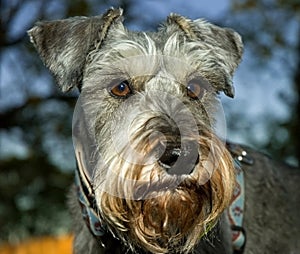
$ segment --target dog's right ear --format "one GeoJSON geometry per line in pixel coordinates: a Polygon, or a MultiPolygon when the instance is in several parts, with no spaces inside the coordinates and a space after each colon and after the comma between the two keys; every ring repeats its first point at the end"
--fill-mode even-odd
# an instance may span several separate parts
{"type": "Polygon", "coordinates": [[[224,28],[214,25],[203,20],[199,19],[193,21],[177,14],[171,14],[167,20],[167,25],[175,27],[184,33],[186,37],[201,45],[207,44],[208,48],[214,49],[212,51],[216,56],[217,61],[216,61],[215,65],[219,65],[224,71],[224,82],[219,82],[218,90],[223,90],[226,95],[230,97],[234,97],[234,88],[232,84],[232,78],[233,74],[241,60],[243,52],[243,43],[240,35],[236,32],[228,28],[224,28]]]}
{"type": "Polygon", "coordinates": [[[86,58],[88,54],[93,48],[100,47],[108,32],[112,24],[122,21],[122,9],[109,9],[106,13],[101,16],[89,17],[75,17],[62,20],[39,22],[30,30],[28,32],[31,42],[33,43],[46,67],[50,70],[59,86],[63,92],[69,91],[71,89],[76,86],[80,89],[82,81],[83,70],[85,65],[86,58]]]}

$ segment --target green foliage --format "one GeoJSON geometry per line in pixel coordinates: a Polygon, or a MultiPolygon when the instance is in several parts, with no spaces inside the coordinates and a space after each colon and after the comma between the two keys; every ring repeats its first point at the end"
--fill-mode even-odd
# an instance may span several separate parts
{"type": "Polygon", "coordinates": [[[40,156],[35,155],[22,159],[11,158],[6,160],[0,161],[0,184],[1,188],[0,197],[1,202],[0,205],[0,240],[7,240],[16,241],[23,238],[34,235],[49,234],[56,234],[65,232],[69,229],[70,221],[67,210],[65,206],[66,196],[68,192],[68,186],[70,186],[73,180],[73,174],[69,173],[63,172],[49,163],[47,156],[40,156]]]}

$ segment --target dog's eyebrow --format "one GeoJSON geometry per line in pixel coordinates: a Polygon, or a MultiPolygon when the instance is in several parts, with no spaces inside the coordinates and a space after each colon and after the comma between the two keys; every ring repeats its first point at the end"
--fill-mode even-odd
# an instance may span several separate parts
{"type": "Polygon", "coordinates": [[[113,82],[119,82],[130,79],[129,75],[125,73],[120,71],[114,72],[102,70],[95,70],[91,75],[87,75],[84,77],[83,84],[83,89],[102,89],[106,88],[113,82]]]}

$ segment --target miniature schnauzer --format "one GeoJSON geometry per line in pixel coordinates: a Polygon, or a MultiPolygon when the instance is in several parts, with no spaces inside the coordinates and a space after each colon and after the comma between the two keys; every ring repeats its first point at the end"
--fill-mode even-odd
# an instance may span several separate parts
{"type": "Polygon", "coordinates": [[[30,38],[44,63],[54,76],[61,90],[65,92],[76,86],[80,92],[73,119],[73,138],[77,164],[75,175],[75,184],[71,191],[69,204],[74,220],[74,253],[227,253],[299,253],[300,243],[299,213],[300,209],[299,186],[300,180],[299,171],[271,160],[267,156],[236,144],[225,143],[225,124],[218,95],[223,92],[230,97],[234,97],[232,76],[241,59],[243,46],[240,36],[231,29],[219,27],[200,19],[194,21],[172,13],[156,32],[139,32],[129,31],[123,27],[122,9],[109,9],[104,15],[93,17],[75,17],[57,21],[39,22],[29,32],[30,38]]]}

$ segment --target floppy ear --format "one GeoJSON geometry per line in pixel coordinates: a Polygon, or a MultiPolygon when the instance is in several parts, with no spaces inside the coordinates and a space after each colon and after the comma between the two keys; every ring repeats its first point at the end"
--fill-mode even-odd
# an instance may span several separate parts
{"type": "Polygon", "coordinates": [[[223,85],[222,89],[226,95],[230,97],[234,97],[234,88],[231,80],[234,72],[239,63],[240,63],[243,52],[243,45],[241,37],[238,33],[231,29],[227,28],[222,28],[212,24],[200,19],[193,21],[176,14],[172,14],[167,18],[167,22],[170,26],[172,24],[177,26],[189,39],[210,45],[210,46],[216,54],[219,59],[220,65],[224,65],[223,66],[226,72],[226,81],[223,85]]]}
{"type": "Polygon", "coordinates": [[[80,89],[82,81],[82,75],[88,53],[93,49],[100,46],[107,34],[111,25],[118,21],[122,21],[122,9],[109,9],[106,13],[101,16],[89,17],[75,17],[62,20],[39,22],[30,30],[28,32],[31,41],[34,45],[46,67],[50,70],[59,86],[63,92],[69,91],[71,89],[76,86],[80,89]]]}

